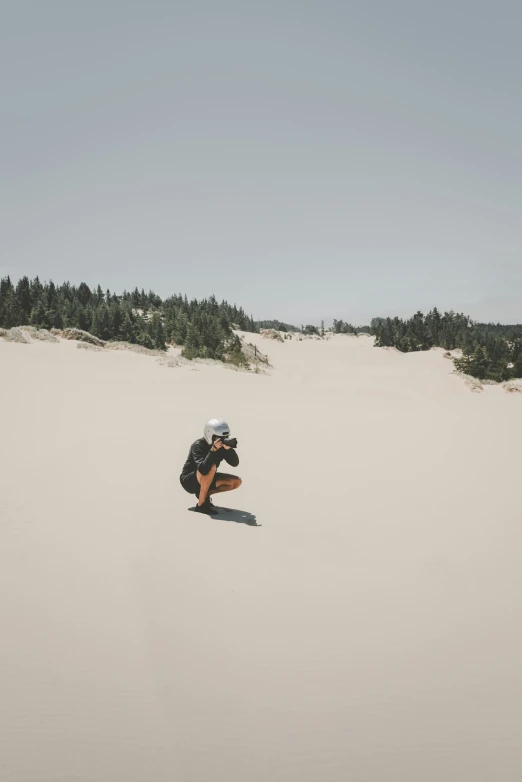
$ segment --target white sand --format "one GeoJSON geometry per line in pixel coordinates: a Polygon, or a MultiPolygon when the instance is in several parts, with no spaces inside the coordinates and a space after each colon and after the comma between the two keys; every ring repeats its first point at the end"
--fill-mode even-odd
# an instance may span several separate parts
{"type": "Polygon", "coordinates": [[[521,486],[522,396],[491,387],[472,394],[439,351],[408,355],[371,348],[371,339],[340,337],[327,341],[256,341],[275,366],[268,376],[226,371],[214,366],[168,368],[152,358],[121,351],[79,351],[75,343],[22,345],[0,342],[0,507],[2,538],[0,549],[0,782],[512,782],[522,779],[522,519],[521,486]],[[215,501],[256,515],[259,527],[189,513],[190,499],[177,480],[191,441],[199,436],[206,417],[225,416],[239,438],[241,489],[215,501]]]}

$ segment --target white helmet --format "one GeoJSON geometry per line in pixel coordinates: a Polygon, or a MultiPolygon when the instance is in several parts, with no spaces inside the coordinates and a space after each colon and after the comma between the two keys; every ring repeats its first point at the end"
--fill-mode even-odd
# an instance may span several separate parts
{"type": "Polygon", "coordinates": [[[215,418],[209,420],[205,426],[204,431],[204,436],[208,444],[212,444],[214,435],[221,437],[228,437],[230,433],[230,427],[224,419],[220,418],[215,418]]]}

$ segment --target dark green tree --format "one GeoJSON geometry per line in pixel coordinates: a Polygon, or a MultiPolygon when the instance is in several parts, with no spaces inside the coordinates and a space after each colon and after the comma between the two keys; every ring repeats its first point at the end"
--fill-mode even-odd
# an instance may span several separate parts
{"type": "Polygon", "coordinates": [[[118,337],[121,341],[125,341],[131,343],[135,341],[135,328],[130,316],[130,312],[126,311],[123,317],[121,325],[119,330],[118,337]]]}
{"type": "Polygon", "coordinates": [[[150,331],[149,331],[153,347],[160,350],[166,350],[165,339],[165,333],[162,320],[160,313],[157,310],[153,315],[150,321],[150,331]]]}

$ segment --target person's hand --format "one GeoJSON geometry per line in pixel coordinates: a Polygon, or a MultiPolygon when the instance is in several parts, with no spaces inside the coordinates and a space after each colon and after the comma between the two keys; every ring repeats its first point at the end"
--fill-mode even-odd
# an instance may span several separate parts
{"type": "Polygon", "coordinates": [[[230,450],[232,448],[223,442],[221,438],[216,438],[213,445],[213,450],[217,450],[220,448],[222,448],[226,450],[230,450]]]}

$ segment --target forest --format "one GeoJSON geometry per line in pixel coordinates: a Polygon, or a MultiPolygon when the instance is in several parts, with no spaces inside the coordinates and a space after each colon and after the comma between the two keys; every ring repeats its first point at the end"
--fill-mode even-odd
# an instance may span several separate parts
{"type": "Polygon", "coordinates": [[[375,337],[375,347],[394,347],[403,352],[428,350],[433,347],[441,347],[448,351],[459,349],[463,354],[452,359],[457,370],[481,380],[488,380],[499,382],[522,377],[522,325],[486,324],[472,321],[468,316],[450,311],[442,314],[435,308],[426,315],[419,311],[407,321],[399,318],[374,318],[371,323],[371,332],[375,337]]]}
{"type": "Polygon", "coordinates": [[[28,325],[49,329],[77,328],[91,333],[103,340],[117,340],[138,344],[151,349],[165,350],[168,344],[183,346],[183,355],[190,359],[201,357],[242,363],[240,340],[233,332],[233,328],[249,331],[257,331],[256,323],[242,309],[224,302],[218,303],[214,296],[201,300],[188,300],[186,296],[175,295],[163,300],[153,292],[135,290],[118,295],[99,286],[92,288],[82,281],[77,287],[67,282],[57,286],[51,281],[43,284],[37,277],[31,281],[26,275],[14,286],[9,277],[0,280],[0,327],[7,328],[28,325]]]}

